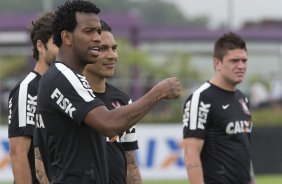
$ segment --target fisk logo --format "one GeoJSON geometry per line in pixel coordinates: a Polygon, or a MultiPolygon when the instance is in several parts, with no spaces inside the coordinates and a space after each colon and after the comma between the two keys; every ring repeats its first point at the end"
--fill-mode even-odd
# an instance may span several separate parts
{"type": "Polygon", "coordinates": [[[200,129],[204,129],[204,124],[206,123],[208,114],[209,113],[209,109],[211,106],[211,104],[206,104],[202,102],[200,102],[200,104],[198,112],[198,128],[200,129]]]}
{"type": "Polygon", "coordinates": [[[26,105],[27,113],[27,121],[26,119],[27,124],[35,125],[35,115],[37,103],[37,94],[36,96],[32,96],[29,94],[28,93],[27,107],[26,105]]]}
{"type": "Polygon", "coordinates": [[[91,86],[90,86],[88,81],[87,81],[85,76],[77,74],[77,75],[83,86],[94,99],[95,97],[95,96],[92,89],[91,90],[91,86]]]}
{"type": "Polygon", "coordinates": [[[188,127],[189,120],[190,116],[190,107],[191,101],[188,101],[185,106],[184,112],[183,115],[183,125],[184,127],[188,127]]]}
{"type": "Polygon", "coordinates": [[[67,113],[72,119],[73,117],[73,113],[76,109],[72,104],[68,98],[64,97],[64,96],[58,89],[57,87],[53,92],[51,96],[52,99],[57,99],[56,103],[58,104],[61,109],[65,111],[65,113],[67,113]]]}
{"type": "Polygon", "coordinates": [[[13,99],[12,97],[9,101],[8,107],[9,109],[8,124],[11,124],[12,112],[12,99],[13,99]]]}

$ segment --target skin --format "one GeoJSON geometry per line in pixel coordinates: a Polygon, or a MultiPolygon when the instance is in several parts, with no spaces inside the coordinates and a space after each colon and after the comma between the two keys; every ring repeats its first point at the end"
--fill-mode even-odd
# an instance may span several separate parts
{"type": "MultiPolygon", "coordinates": [[[[160,82],[156,85],[145,95],[130,105],[121,107],[110,111],[104,106],[97,107],[88,112],[84,119],[85,123],[102,134],[108,137],[113,137],[125,131],[137,123],[140,119],[144,117],[151,108],[162,99],[174,99],[179,97],[181,89],[181,85],[177,78],[173,77],[172,78],[168,78],[160,82]]],[[[101,42],[100,33],[100,21],[97,15],[92,13],[84,13],[76,12],[77,26],[72,33],[65,30],[61,32],[62,40],[62,45],[59,50],[58,59],[79,73],[82,73],[86,64],[96,62],[100,53],[90,48],[95,48],[95,46],[99,46],[101,42]],[[74,49],[80,47],[79,51],[74,49]]]]}
{"type": "MultiPolygon", "coordinates": [[[[35,67],[35,71],[39,72],[42,76],[46,71],[53,61],[54,62],[58,53],[58,47],[53,43],[53,39],[51,37],[46,44],[46,47],[39,39],[37,42],[37,48],[39,52],[39,58],[38,63],[40,63],[40,65],[35,67]]],[[[35,158],[35,162],[36,174],[37,178],[41,184],[47,184],[49,183],[44,167],[42,160],[42,158],[39,150],[38,147],[35,147],[34,150],[35,158]]]]}
{"type": "Polygon", "coordinates": [[[77,12],[76,15],[77,25],[73,32],[66,31],[66,30],[62,31],[61,35],[62,35],[63,46],[59,49],[58,60],[63,62],[71,68],[79,73],[82,73],[84,68],[86,64],[92,64],[96,62],[98,55],[99,57],[99,52],[95,51],[93,48],[100,46],[101,41],[100,37],[101,27],[99,18],[96,14],[88,13],[81,13],[77,12]]]}
{"type": "Polygon", "coordinates": [[[218,58],[214,58],[215,74],[211,80],[210,81],[210,82],[223,89],[231,91],[235,91],[236,87],[236,85],[242,82],[244,78],[246,72],[247,66],[247,53],[245,50],[241,49],[234,49],[236,50],[232,50],[228,51],[227,55],[223,57],[223,59],[221,62],[218,58]]]}
{"type": "MultiPolygon", "coordinates": [[[[223,57],[222,61],[215,57],[213,62],[215,70],[214,76],[211,78],[210,82],[215,85],[223,89],[230,91],[236,91],[236,85],[242,82],[247,68],[247,59],[248,59],[246,50],[241,49],[237,49],[233,50],[229,50],[225,56],[223,57]]],[[[204,184],[203,171],[201,165],[202,165],[200,157],[201,152],[204,144],[204,140],[196,138],[185,138],[184,141],[184,150],[185,164],[186,168],[189,178],[191,184],[204,184]]]]}
{"type": "MultiPolygon", "coordinates": [[[[94,64],[89,64],[85,66],[84,74],[89,82],[90,85],[93,91],[103,93],[106,89],[106,79],[113,76],[118,57],[117,48],[117,44],[112,33],[107,31],[102,31],[100,36],[101,38],[101,49],[100,54],[97,60],[94,64]]],[[[127,179],[126,179],[128,184],[138,184],[142,183],[141,176],[140,172],[135,160],[135,156],[134,151],[125,151],[126,160],[127,164],[127,179]]]]}
{"type": "MultiPolygon", "coordinates": [[[[12,167],[15,183],[20,184],[32,183],[32,179],[29,162],[28,161],[28,152],[30,148],[32,145],[31,141],[31,137],[24,136],[20,136],[18,137],[13,137],[9,139],[10,145],[10,154],[12,165],[12,167]]],[[[51,62],[55,60],[58,50],[58,48],[53,44],[53,40],[51,37],[46,44],[46,46],[45,47],[41,40],[38,40],[36,44],[37,49],[39,52],[39,58],[35,66],[34,71],[38,72],[41,75],[45,73],[45,72],[48,68],[51,62]]],[[[37,163],[36,159],[35,162],[37,163]]]]}

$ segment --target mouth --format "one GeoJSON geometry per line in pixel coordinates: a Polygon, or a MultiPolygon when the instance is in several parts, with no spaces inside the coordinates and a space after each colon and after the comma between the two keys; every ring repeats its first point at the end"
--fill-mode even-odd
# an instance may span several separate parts
{"type": "Polygon", "coordinates": [[[108,64],[104,64],[102,65],[109,69],[111,69],[115,68],[115,63],[106,63],[108,64]]]}
{"type": "Polygon", "coordinates": [[[90,50],[91,54],[95,56],[96,57],[98,57],[100,53],[100,46],[93,46],[89,48],[91,49],[90,50]]]}

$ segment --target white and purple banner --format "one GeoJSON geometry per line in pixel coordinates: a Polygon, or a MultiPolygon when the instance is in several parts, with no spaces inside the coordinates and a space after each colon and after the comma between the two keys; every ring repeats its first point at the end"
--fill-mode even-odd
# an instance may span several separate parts
{"type": "MultiPolygon", "coordinates": [[[[143,180],[186,179],[187,176],[184,164],[183,151],[181,144],[182,142],[182,124],[181,123],[177,124],[153,124],[137,125],[136,131],[139,144],[139,149],[136,153],[136,159],[138,163],[142,176],[143,180]]],[[[12,181],[13,179],[11,164],[9,157],[9,144],[7,136],[7,127],[3,126],[4,127],[0,127],[0,181],[12,181]]]]}

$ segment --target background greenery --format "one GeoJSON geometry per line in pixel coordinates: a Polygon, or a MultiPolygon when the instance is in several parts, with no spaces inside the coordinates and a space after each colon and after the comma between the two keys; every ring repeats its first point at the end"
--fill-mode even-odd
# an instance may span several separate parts
{"type": "MultiPolygon", "coordinates": [[[[282,182],[282,175],[260,175],[262,176],[257,176],[256,180],[256,184],[281,184],[282,182]]],[[[190,183],[186,180],[182,181],[176,180],[174,181],[145,181],[144,184],[188,184],[190,183]]]]}
{"type": "MultiPolygon", "coordinates": [[[[162,79],[169,76],[175,76],[179,78],[183,87],[183,93],[179,99],[171,101],[164,101],[157,105],[142,121],[142,123],[153,122],[169,122],[182,123],[182,110],[184,102],[191,92],[192,87],[203,82],[208,79],[202,79],[201,72],[196,70],[191,65],[189,60],[190,56],[186,53],[176,51],[168,59],[161,64],[151,59],[149,54],[138,48],[132,46],[131,40],[124,40],[118,39],[118,43],[119,47],[118,51],[120,57],[115,77],[110,81],[118,86],[126,92],[130,94],[134,100],[148,91],[151,87],[162,79]],[[132,94],[134,89],[139,91],[138,95],[132,94]]],[[[149,1],[125,0],[114,1],[110,0],[96,1],[98,0],[92,0],[102,11],[102,13],[134,13],[139,15],[143,26],[150,25],[174,25],[207,26],[209,18],[204,16],[190,17],[185,17],[174,5],[159,0],[149,1]]],[[[14,86],[16,82],[23,78],[35,63],[31,57],[11,56],[5,57],[0,57],[0,79],[2,82],[1,87],[8,91],[14,86]]],[[[54,9],[66,0],[43,0],[39,1],[29,0],[1,0],[0,10],[1,14],[9,14],[36,13],[50,9],[54,9]],[[50,3],[48,8],[48,2],[50,3]]],[[[275,125],[282,125],[282,112],[281,108],[272,107],[260,109],[251,109],[254,122],[256,126],[275,125]]],[[[7,124],[7,110],[0,114],[2,124],[7,124]]],[[[250,81],[243,81],[248,85],[262,78],[259,76],[253,76],[250,81]]],[[[263,82],[266,86],[269,86],[269,81],[265,80],[263,82]]]]}

